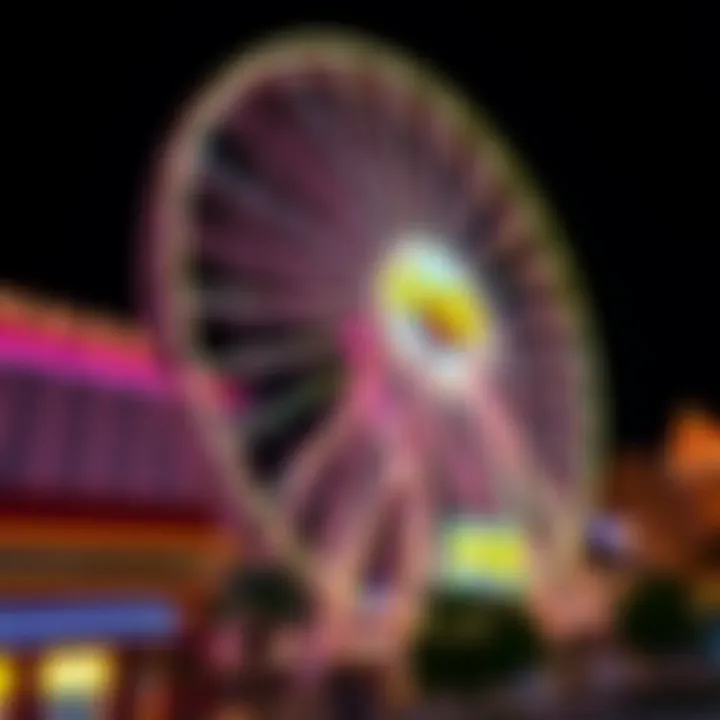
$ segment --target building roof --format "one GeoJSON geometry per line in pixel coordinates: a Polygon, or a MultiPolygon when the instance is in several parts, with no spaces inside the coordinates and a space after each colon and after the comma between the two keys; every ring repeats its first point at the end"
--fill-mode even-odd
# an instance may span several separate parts
{"type": "MultiPolygon", "coordinates": [[[[209,507],[218,502],[203,451],[189,425],[172,377],[154,351],[147,334],[135,324],[8,289],[0,290],[0,498],[5,504],[17,496],[90,502],[125,502],[138,505],[209,507]]],[[[208,374],[208,379],[223,401],[234,404],[237,400],[220,381],[208,374]]]]}
{"type": "MultiPolygon", "coordinates": [[[[62,302],[52,301],[14,290],[0,287],[0,369],[16,368],[79,381],[86,385],[101,385],[149,395],[164,395],[173,393],[170,375],[161,362],[147,332],[136,323],[96,312],[78,309],[62,302]]],[[[236,402],[229,387],[223,387],[219,379],[214,379],[218,392],[229,402],[236,402]]]]}

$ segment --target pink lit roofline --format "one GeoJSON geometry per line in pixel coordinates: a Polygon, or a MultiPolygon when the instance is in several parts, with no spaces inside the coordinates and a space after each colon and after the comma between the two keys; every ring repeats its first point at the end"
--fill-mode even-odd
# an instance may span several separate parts
{"type": "MultiPolygon", "coordinates": [[[[0,366],[31,370],[52,376],[104,387],[129,390],[140,394],[158,397],[166,397],[172,395],[174,391],[170,377],[153,360],[152,356],[142,357],[123,357],[121,352],[84,347],[76,341],[54,341],[31,332],[9,331],[3,328],[0,332],[0,366]]],[[[223,394],[229,405],[236,407],[244,404],[241,394],[227,391],[223,394]]]]}

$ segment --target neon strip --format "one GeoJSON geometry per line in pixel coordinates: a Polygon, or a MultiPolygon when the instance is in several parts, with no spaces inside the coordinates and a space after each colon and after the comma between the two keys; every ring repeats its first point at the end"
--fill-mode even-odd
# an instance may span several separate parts
{"type": "Polygon", "coordinates": [[[169,383],[159,369],[141,358],[125,357],[108,350],[100,351],[90,347],[83,347],[79,341],[51,342],[35,333],[3,330],[0,334],[0,364],[39,370],[52,375],[70,379],[80,378],[112,387],[135,389],[153,394],[166,394],[169,390],[169,383]]]}
{"type": "MultiPolygon", "coordinates": [[[[131,354],[108,348],[103,349],[95,347],[79,338],[48,338],[30,330],[0,327],[0,369],[4,366],[36,371],[66,380],[80,381],[86,384],[97,384],[109,389],[127,390],[150,396],[166,397],[174,394],[172,383],[159,365],[153,363],[151,355],[131,354]]],[[[218,393],[222,396],[227,407],[234,408],[245,406],[246,402],[242,392],[223,387],[218,382],[218,393]]]]}
{"type": "Polygon", "coordinates": [[[120,603],[35,606],[0,605],[0,645],[11,648],[31,645],[86,640],[99,640],[104,641],[138,639],[162,639],[172,637],[179,628],[179,615],[173,607],[160,603],[150,602],[120,603]]]}

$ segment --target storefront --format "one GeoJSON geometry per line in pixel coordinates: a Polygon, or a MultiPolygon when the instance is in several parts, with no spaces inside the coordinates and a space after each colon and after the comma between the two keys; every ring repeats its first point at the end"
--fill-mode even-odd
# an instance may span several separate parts
{"type": "Polygon", "coordinates": [[[181,708],[192,712],[197,693],[191,672],[181,676],[183,660],[194,655],[206,623],[204,611],[227,565],[237,561],[238,537],[223,525],[220,500],[172,384],[155,357],[143,333],[127,324],[0,292],[0,718],[97,720],[176,720],[181,708]]]}
{"type": "Polygon", "coordinates": [[[0,535],[0,570],[3,580],[0,592],[0,707],[19,709],[11,718],[61,718],[67,707],[73,707],[72,718],[101,718],[109,720],[174,718],[173,706],[190,703],[189,696],[201,692],[192,685],[194,677],[180,666],[193,662],[208,622],[205,610],[225,561],[235,550],[231,540],[202,525],[143,521],[91,520],[25,522],[16,517],[3,519],[0,535]]]}

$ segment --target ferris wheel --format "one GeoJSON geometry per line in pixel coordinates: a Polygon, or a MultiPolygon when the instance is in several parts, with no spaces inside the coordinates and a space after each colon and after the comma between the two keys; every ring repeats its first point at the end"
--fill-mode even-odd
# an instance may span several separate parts
{"type": "Polygon", "coordinates": [[[245,53],[203,91],[182,118],[160,161],[144,238],[144,261],[155,330],[179,377],[190,410],[227,492],[228,506],[257,518],[268,541],[294,559],[309,581],[339,605],[355,603],[360,588],[379,579],[406,602],[427,579],[426,557],[434,519],[444,514],[516,517],[534,540],[576,531],[592,480],[599,443],[598,373],[581,291],[547,210],[495,132],[446,82],[396,51],[366,39],[317,33],[283,37],[245,53]],[[202,379],[208,365],[225,374],[242,399],[239,409],[221,405],[202,379]]]}

